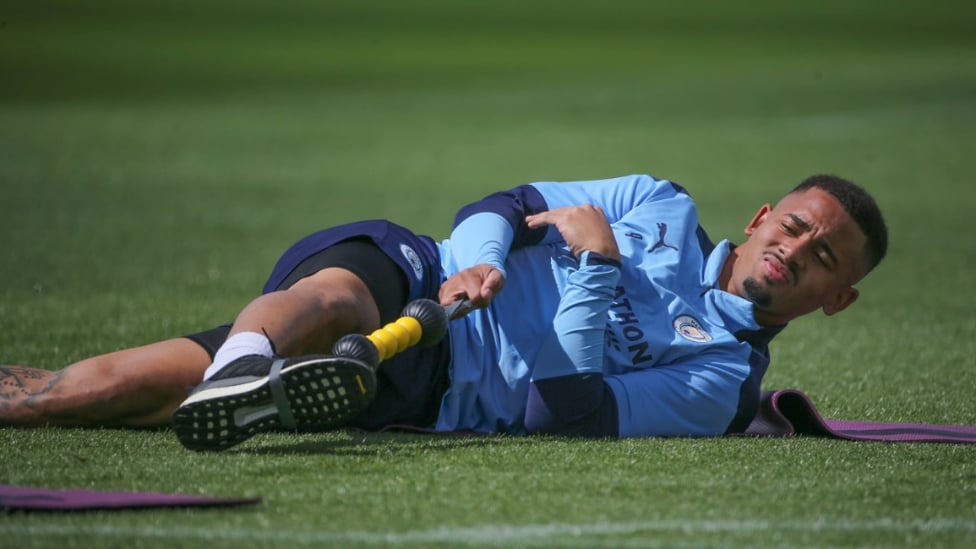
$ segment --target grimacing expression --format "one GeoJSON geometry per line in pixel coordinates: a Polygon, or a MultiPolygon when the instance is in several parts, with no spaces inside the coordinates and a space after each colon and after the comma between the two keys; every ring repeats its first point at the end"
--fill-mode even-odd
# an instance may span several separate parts
{"type": "Polygon", "coordinates": [[[795,318],[819,309],[830,315],[842,311],[857,299],[858,291],[852,286],[868,272],[864,256],[866,236],[839,202],[830,194],[818,188],[813,188],[787,195],[774,207],[764,205],[745,229],[748,240],[736,249],[737,258],[732,268],[728,291],[754,302],[756,322],[766,325],[783,324],[795,318]]]}

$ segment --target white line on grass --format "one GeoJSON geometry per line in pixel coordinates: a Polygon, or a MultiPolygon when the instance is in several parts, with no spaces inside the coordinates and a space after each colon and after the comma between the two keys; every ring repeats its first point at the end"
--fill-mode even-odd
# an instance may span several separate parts
{"type": "Polygon", "coordinates": [[[68,525],[48,524],[30,525],[0,522],[0,535],[69,536],[86,535],[119,538],[189,539],[213,541],[249,541],[307,543],[340,543],[397,544],[448,543],[455,545],[500,545],[538,541],[572,540],[592,536],[609,536],[677,532],[682,534],[723,533],[747,533],[785,531],[818,533],[835,532],[906,532],[927,533],[976,533],[976,521],[963,519],[932,519],[903,521],[892,519],[881,519],[862,521],[820,519],[807,521],[733,520],[661,520],[630,522],[598,522],[583,524],[560,523],[537,525],[488,525],[476,527],[448,527],[400,532],[341,531],[337,532],[285,529],[200,528],[133,527],[102,525],[68,525]]]}

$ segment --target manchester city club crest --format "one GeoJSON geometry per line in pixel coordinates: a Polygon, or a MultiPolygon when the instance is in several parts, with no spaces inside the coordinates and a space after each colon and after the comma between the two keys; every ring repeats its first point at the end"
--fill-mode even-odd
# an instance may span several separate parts
{"type": "Polygon", "coordinates": [[[420,258],[414,250],[409,246],[405,244],[400,244],[400,250],[411,266],[417,279],[418,280],[422,280],[423,272],[424,268],[420,258]]]}
{"type": "Polygon", "coordinates": [[[677,333],[686,339],[694,342],[703,343],[711,341],[712,337],[706,331],[699,321],[690,315],[680,315],[674,319],[673,325],[677,333]]]}

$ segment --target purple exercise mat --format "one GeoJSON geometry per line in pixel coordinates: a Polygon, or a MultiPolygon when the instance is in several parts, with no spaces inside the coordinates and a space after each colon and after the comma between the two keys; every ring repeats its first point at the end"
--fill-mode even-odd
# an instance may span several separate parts
{"type": "Polygon", "coordinates": [[[782,389],[763,392],[757,415],[744,433],[750,435],[780,437],[799,435],[807,435],[861,441],[965,443],[976,443],[976,427],[968,426],[903,423],[884,423],[823,419],[808,396],[796,389],[782,389]]]}
{"type": "Polygon", "coordinates": [[[51,511],[64,510],[127,509],[151,507],[220,506],[229,506],[251,504],[261,502],[261,497],[245,498],[219,498],[147,492],[115,492],[74,489],[52,489],[7,485],[0,485],[0,510],[46,510],[51,511]]]}

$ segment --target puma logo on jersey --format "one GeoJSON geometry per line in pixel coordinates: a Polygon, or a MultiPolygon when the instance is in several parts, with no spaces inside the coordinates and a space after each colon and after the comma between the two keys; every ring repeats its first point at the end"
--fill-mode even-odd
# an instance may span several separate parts
{"type": "Polygon", "coordinates": [[[666,243],[665,239],[667,235],[668,227],[667,223],[659,222],[657,224],[659,232],[658,241],[651,247],[646,251],[653,252],[658,249],[663,248],[668,248],[673,250],[678,251],[677,247],[666,243]]]}

